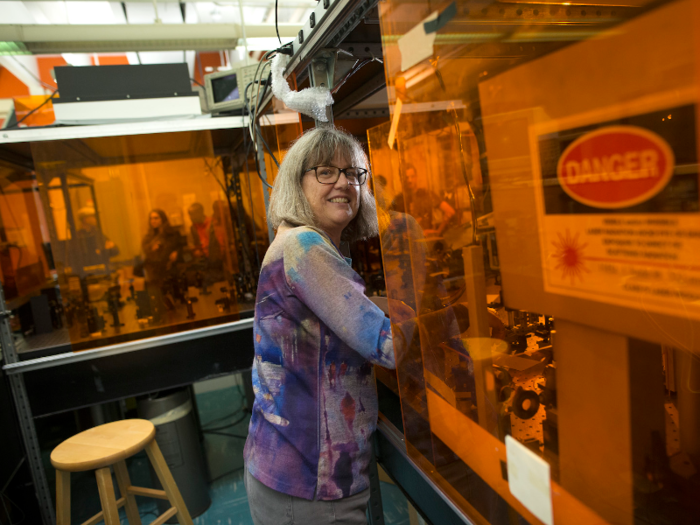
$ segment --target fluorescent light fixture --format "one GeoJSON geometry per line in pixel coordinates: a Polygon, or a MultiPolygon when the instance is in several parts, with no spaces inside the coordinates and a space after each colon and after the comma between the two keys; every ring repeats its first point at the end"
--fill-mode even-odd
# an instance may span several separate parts
{"type": "MultiPolygon", "coordinates": [[[[224,49],[234,49],[239,43],[243,32],[239,24],[164,24],[92,25],[14,25],[0,24],[0,42],[22,43],[27,51],[36,54],[95,53],[150,51],[180,51],[184,50],[205,51],[216,51],[224,49]]],[[[261,50],[275,49],[279,45],[273,37],[275,30],[274,24],[246,24],[246,34],[255,47],[248,49],[261,50]]],[[[279,31],[286,42],[296,37],[303,24],[279,24],[279,31]]]]}
{"type": "Polygon", "coordinates": [[[32,53],[27,48],[22,42],[0,41],[0,56],[5,55],[29,55],[32,53]]]}

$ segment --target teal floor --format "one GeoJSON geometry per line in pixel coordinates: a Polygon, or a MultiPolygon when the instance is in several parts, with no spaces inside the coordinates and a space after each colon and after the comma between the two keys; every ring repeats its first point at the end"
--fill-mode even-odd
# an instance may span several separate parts
{"type": "MultiPolygon", "coordinates": [[[[234,386],[221,389],[202,392],[195,396],[203,430],[216,429],[217,433],[205,432],[204,451],[210,474],[209,492],[212,503],[205,512],[193,520],[195,525],[253,525],[243,481],[243,460],[242,453],[248,426],[249,416],[242,410],[244,401],[241,388],[234,386]]],[[[101,509],[93,475],[73,475],[72,482],[73,523],[81,523],[101,509]]],[[[410,525],[408,502],[399,488],[390,483],[382,482],[381,487],[385,521],[386,525],[410,525]]],[[[128,464],[133,485],[151,486],[146,455],[142,453],[133,457],[128,464]]],[[[158,511],[154,500],[137,497],[143,525],[148,525],[156,519],[158,511]]],[[[121,515],[123,524],[128,524],[122,508],[121,515]]]]}

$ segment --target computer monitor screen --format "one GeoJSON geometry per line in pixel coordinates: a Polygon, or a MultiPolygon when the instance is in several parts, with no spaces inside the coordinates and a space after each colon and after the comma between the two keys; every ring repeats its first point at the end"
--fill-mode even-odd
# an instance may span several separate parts
{"type": "Polygon", "coordinates": [[[212,87],[214,102],[217,103],[229,101],[238,100],[240,96],[236,73],[232,73],[232,74],[220,77],[212,80],[212,87]]]}

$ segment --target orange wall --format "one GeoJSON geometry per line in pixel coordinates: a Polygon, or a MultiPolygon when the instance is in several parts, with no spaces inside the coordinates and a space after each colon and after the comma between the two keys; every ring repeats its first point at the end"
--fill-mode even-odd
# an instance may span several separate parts
{"type": "Polygon", "coordinates": [[[128,59],[126,55],[97,55],[97,64],[93,55],[92,60],[93,65],[129,65],[128,59]]]}
{"type": "MultiPolygon", "coordinates": [[[[0,66],[0,98],[11,98],[29,95],[29,89],[8,70],[0,66]]],[[[69,65],[61,55],[37,56],[37,64],[39,72],[39,77],[41,81],[56,89],[57,85],[52,76],[53,67],[69,65]]],[[[129,63],[126,55],[113,55],[97,55],[97,62],[101,65],[128,65],[129,63]]],[[[92,63],[96,64],[95,57],[92,57],[92,63]]]]}
{"type": "Polygon", "coordinates": [[[25,96],[30,94],[28,87],[18,79],[8,70],[0,65],[0,98],[11,98],[19,96],[25,96]]]}
{"type": "Polygon", "coordinates": [[[217,71],[218,66],[223,66],[219,52],[201,52],[196,55],[194,70],[194,78],[198,83],[204,84],[203,75],[217,71]],[[213,67],[214,71],[207,72],[206,67],[213,67]]]}

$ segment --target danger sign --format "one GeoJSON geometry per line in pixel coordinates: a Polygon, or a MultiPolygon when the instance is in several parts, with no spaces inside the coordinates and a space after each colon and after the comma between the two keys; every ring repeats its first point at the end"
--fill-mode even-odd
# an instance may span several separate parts
{"type": "Polygon", "coordinates": [[[529,128],[544,286],[546,292],[656,312],[700,319],[700,266],[696,260],[700,249],[700,187],[695,104],[680,105],[619,116],[619,108],[609,109],[614,119],[604,120],[605,110],[598,111],[592,116],[536,124],[529,128]]]}
{"type": "Polygon", "coordinates": [[[654,133],[639,127],[631,126],[610,126],[585,134],[568,146],[559,159],[557,167],[557,175],[562,188],[574,199],[584,204],[602,208],[624,208],[648,200],[664,188],[673,174],[674,158],[672,149],[664,139],[654,133]]]}

